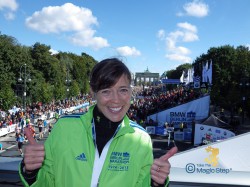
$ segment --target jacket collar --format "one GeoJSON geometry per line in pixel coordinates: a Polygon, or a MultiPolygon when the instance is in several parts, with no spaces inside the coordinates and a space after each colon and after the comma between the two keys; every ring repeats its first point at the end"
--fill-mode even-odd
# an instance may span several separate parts
{"type": "MultiPolygon", "coordinates": [[[[92,136],[92,124],[93,116],[93,112],[95,105],[92,105],[89,109],[87,113],[81,116],[80,118],[84,127],[86,130],[88,134],[92,136]]],[[[135,131],[130,125],[130,120],[127,115],[125,115],[123,120],[120,125],[120,129],[119,130],[114,138],[116,138],[123,135],[127,133],[133,133],[135,131]]]]}

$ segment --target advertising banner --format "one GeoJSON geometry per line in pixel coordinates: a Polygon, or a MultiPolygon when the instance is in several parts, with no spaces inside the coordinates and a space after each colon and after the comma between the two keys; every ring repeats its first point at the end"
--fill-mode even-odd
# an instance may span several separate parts
{"type": "Polygon", "coordinates": [[[238,135],[219,142],[215,142],[208,145],[201,146],[182,152],[176,154],[169,159],[171,165],[170,180],[173,181],[191,182],[198,183],[212,183],[216,185],[216,184],[233,185],[241,185],[250,186],[250,161],[249,157],[250,153],[249,145],[250,139],[250,132],[244,134],[238,135]]]}
{"type": "Polygon", "coordinates": [[[231,137],[235,136],[235,133],[234,133],[230,131],[225,129],[212,126],[205,125],[201,124],[195,124],[195,130],[194,145],[207,144],[218,141],[224,140],[231,137]]]}
{"type": "Polygon", "coordinates": [[[158,113],[156,114],[151,115],[147,117],[147,120],[151,119],[155,121],[158,121],[158,126],[162,126],[167,122],[173,125],[174,125],[175,128],[179,128],[180,123],[185,123],[186,127],[188,128],[192,128],[192,122],[195,120],[200,120],[204,119],[208,117],[209,113],[210,95],[209,95],[202,97],[191,102],[186,103],[158,113]]]}

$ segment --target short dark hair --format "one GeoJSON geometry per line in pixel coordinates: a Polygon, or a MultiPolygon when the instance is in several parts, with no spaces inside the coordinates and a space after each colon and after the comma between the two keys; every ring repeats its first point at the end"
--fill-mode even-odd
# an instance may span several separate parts
{"type": "Polygon", "coordinates": [[[128,79],[131,84],[131,74],[129,70],[125,64],[120,60],[116,58],[107,58],[109,59],[105,59],[96,64],[92,70],[90,77],[90,85],[93,92],[98,92],[99,90],[109,88],[116,84],[120,77],[123,75],[127,76],[128,79]]]}

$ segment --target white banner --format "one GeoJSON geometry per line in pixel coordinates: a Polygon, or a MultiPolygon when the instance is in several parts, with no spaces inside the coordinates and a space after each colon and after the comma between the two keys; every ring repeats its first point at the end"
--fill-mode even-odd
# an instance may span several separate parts
{"type": "Polygon", "coordinates": [[[235,133],[234,133],[230,131],[225,129],[212,126],[205,125],[201,124],[195,124],[195,130],[194,145],[207,144],[218,141],[227,139],[228,138],[235,136],[235,133]]]}
{"type": "Polygon", "coordinates": [[[67,112],[74,112],[72,111],[77,110],[81,108],[87,108],[89,106],[89,102],[85,103],[79,105],[64,109],[62,109],[62,114],[66,113],[67,112]]]}
{"type": "Polygon", "coordinates": [[[250,153],[249,145],[250,139],[250,132],[244,134],[235,136],[227,139],[223,141],[211,143],[211,144],[202,146],[178,153],[169,159],[171,165],[170,180],[172,181],[176,181],[200,183],[205,183],[214,184],[208,186],[220,186],[216,184],[225,184],[222,186],[232,186],[236,185],[249,186],[250,184],[250,161],[249,157],[250,153]]]}
{"type": "Polygon", "coordinates": [[[200,120],[204,119],[208,117],[209,113],[210,95],[208,95],[190,102],[178,106],[149,116],[148,115],[147,120],[151,119],[155,121],[158,121],[159,126],[162,126],[167,122],[174,125],[174,127],[179,128],[180,123],[185,123],[187,126],[187,128],[192,128],[192,121],[195,120],[200,120]]]}
{"type": "Polygon", "coordinates": [[[15,128],[17,124],[11,124],[13,125],[8,125],[8,126],[4,128],[0,128],[0,137],[6,135],[10,133],[15,132],[15,128]]]}

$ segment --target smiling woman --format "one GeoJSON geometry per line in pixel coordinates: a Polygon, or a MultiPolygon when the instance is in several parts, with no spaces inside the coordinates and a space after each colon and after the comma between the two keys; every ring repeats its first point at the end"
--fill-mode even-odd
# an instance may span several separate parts
{"type": "MultiPolygon", "coordinates": [[[[130,120],[126,114],[130,106],[132,91],[130,87],[131,79],[131,74],[129,70],[121,60],[115,58],[106,59],[96,64],[92,71],[90,78],[90,83],[91,91],[96,100],[96,104],[90,107],[88,112],[80,116],[66,116],[59,119],[55,125],[44,146],[38,144],[28,135],[27,136],[32,145],[27,145],[24,156],[24,160],[21,165],[20,171],[22,180],[26,186],[33,184],[32,186],[89,186],[94,187],[98,186],[143,187],[147,187],[151,186],[151,177],[160,184],[164,183],[169,173],[170,165],[167,160],[172,154],[167,155],[165,160],[161,161],[159,158],[153,165],[153,157],[152,144],[150,136],[141,126],[130,120]]],[[[31,134],[28,130],[26,134],[31,134]]]]}
{"type": "Polygon", "coordinates": [[[117,122],[122,120],[128,110],[130,106],[130,101],[132,92],[130,88],[131,80],[131,76],[130,72],[126,66],[122,62],[118,63],[120,61],[113,59],[104,60],[96,65],[92,72],[90,80],[91,89],[97,101],[97,107],[101,113],[110,120],[114,122],[117,122]]]}

